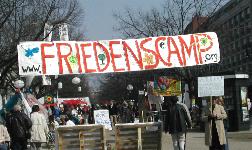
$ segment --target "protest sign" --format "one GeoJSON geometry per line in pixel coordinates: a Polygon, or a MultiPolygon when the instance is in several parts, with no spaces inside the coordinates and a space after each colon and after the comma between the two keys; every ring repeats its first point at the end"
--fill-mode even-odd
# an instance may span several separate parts
{"type": "Polygon", "coordinates": [[[206,33],[202,33],[185,35],[171,36],[149,37],[148,38],[123,40],[119,39],[115,40],[99,41],[85,41],[81,42],[71,41],[61,41],[47,42],[43,41],[39,42],[23,42],[19,44],[17,48],[18,50],[19,74],[22,75],[49,75],[72,74],[99,73],[137,71],[157,69],[200,65],[212,63],[218,63],[220,59],[220,55],[218,39],[216,33],[212,32],[208,32],[206,33]]]}
{"type": "Polygon", "coordinates": [[[95,124],[104,125],[106,129],[112,130],[111,122],[109,116],[109,111],[107,110],[94,110],[94,116],[95,124]]]}
{"type": "Polygon", "coordinates": [[[223,96],[224,94],[224,76],[208,76],[206,77],[198,77],[198,97],[215,96],[223,96]]]}
{"type": "Polygon", "coordinates": [[[157,96],[177,96],[181,95],[181,81],[173,78],[171,77],[165,76],[162,76],[155,78],[154,81],[148,81],[147,84],[147,92],[152,95],[157,96]]]}
{"type": "Polygon", "coordinates": [[[64,103],[67,104],[73,104],[78,105],[79,104],[80,105],[85,104],[89,106],[91,106],[90,100],[89,97],[79,97],[75,98],[58,98],[57,100],[59,105],[60,104],[64,103]]]}

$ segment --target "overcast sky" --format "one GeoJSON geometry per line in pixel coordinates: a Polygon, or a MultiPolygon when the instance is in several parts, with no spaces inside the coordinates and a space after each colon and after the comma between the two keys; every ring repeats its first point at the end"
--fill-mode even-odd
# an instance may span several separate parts
{"type": "Polygon", "coordinates": [[[166,1],[164,0],[80,0],[81,4],[85,11],[84,24],[86,33],[84,33],[86,38],[90,40],[108,40],[118,38],[122,38],[122,36],[118,33],[114,31],[113,32],[113,28],[117,23],[113,17],[113,12],[123,12],[124,8],[129,8],[135,10],[149,10],[153,7],[157,8],[161,8],[161,5],[166,1]]]}

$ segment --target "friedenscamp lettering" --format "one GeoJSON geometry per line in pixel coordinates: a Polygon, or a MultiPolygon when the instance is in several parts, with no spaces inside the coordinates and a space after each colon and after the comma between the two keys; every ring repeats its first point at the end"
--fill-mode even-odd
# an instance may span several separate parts
{"type": "Polygon", "coordinates": [[[97,41],[86,41],[82,42],[70,41],[40,42],[23,42],[18,45],[19,65],[19,71],[20,75],[40,75],[45,74],[49,75],[64,74],[102,73],[111,72],[117,72],[136,71],[165,68],[181,67],[206,64],[213,63],[217,63],[219,60],[219,45],[217,35],[212,32],[207,33],[202,33],[186,35],[151,37],[140,39],[119,40],[97,41]],[[40,71],[33,69],[24,70],[24,68],[32,68],[36,67],[40,69],[40,71]],[[32,54],[33,49],[38,50],[32,54]],[[28,51],[30,55],[26,55],[28,51]]]}

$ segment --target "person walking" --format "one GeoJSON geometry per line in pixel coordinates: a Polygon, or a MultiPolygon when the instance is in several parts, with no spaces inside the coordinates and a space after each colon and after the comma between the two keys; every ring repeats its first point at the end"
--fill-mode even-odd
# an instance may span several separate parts
{"type": "Polygon", "coordinates": [[[223,120],[227,118],[227,115],[225,111],[223,106],[219,105],[218,102],[219,97],[213,97],[212,104],[208,105],[203,111],[202,116],[202,120],[205,121],[205,144],[209,146],[209,150],[224,150],[224,144],[226,144],[226,139],[224,125],[223,120]]]}
{"type": "Polygon", "coordinates": [[[39,113],[40,108],[39,107],[38,105],[33,105],[32,108],[31,119],[32,123],[31,134],[31,150],[40,150],[41,148],[41,144],[47,142],[47,140],[46,138],[49,131],[46,121],[46,120],[43,114],[39,113]]]}
{"type": "Polygon", "coordinates": [[[22,109],[20,105],[15,105],[13,109],[13,111],[10,115],[6,117],[6,126],[11,138],[11,146],[10,146],[12,150],[25,150],[27,149],[28,141],[31,137],[30,131],[29,131],[32,126],[32,124],[31,120],[26,114],[22,112],[22,109]]]}
{"type": "Polygon", "coordinates": [[[170,105],[167,105],[168,108],[166,108],[167,112],[166,111],[165,125],[164,129],[165,131],[170,133],[172,137],[172,139],[174,150],[185,150],[186,134],[187,128],[191,128],[191,118],[187,107],[178,103],[178,99],[176,96],[172,96],[168,98],[170,99],[170,105]]]}
{"type": "Polygon", "coordinates": [[[10,141],[10,137],[6,127],[4,125],[2,121],[0,121],[0,150],[7,150],[8,148],[8,142],[10,141]]]}

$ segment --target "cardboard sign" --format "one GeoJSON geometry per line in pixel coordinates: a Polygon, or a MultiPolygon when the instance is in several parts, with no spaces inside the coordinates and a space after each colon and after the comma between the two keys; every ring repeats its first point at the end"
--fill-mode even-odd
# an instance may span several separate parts
{"type": "Polygon", "coordinates": [[[109,116],[109,111],[107,110],[94,110],[94,116],[95,124],[104,125],[106,129],[112,130],[111,122],[109,116]]]}
{"type": "Polygon", "coordinates": [[[215,96],[223,96],[224,94],[224,76],[209,76],[207,77],[198,77],[198,97],[215,96]]]}
{"type": "Polygon", "coordinates": [[[69,41],[41,42],[22,42],[17,47],[18,51],[19,71],[19,75],[49,75],[72,74],[99,73],[117,72],[138,71],[156,69],[191,66],[213,63],[218,63],[220,59],[220,55],[218,39],[216,33],[212,32],[202,33],[185,35],[173,36],[147,37],[149,38],[123,40],[119,39],[115,40],[99,41],[87,41],[83,42],[69,41]]]}

